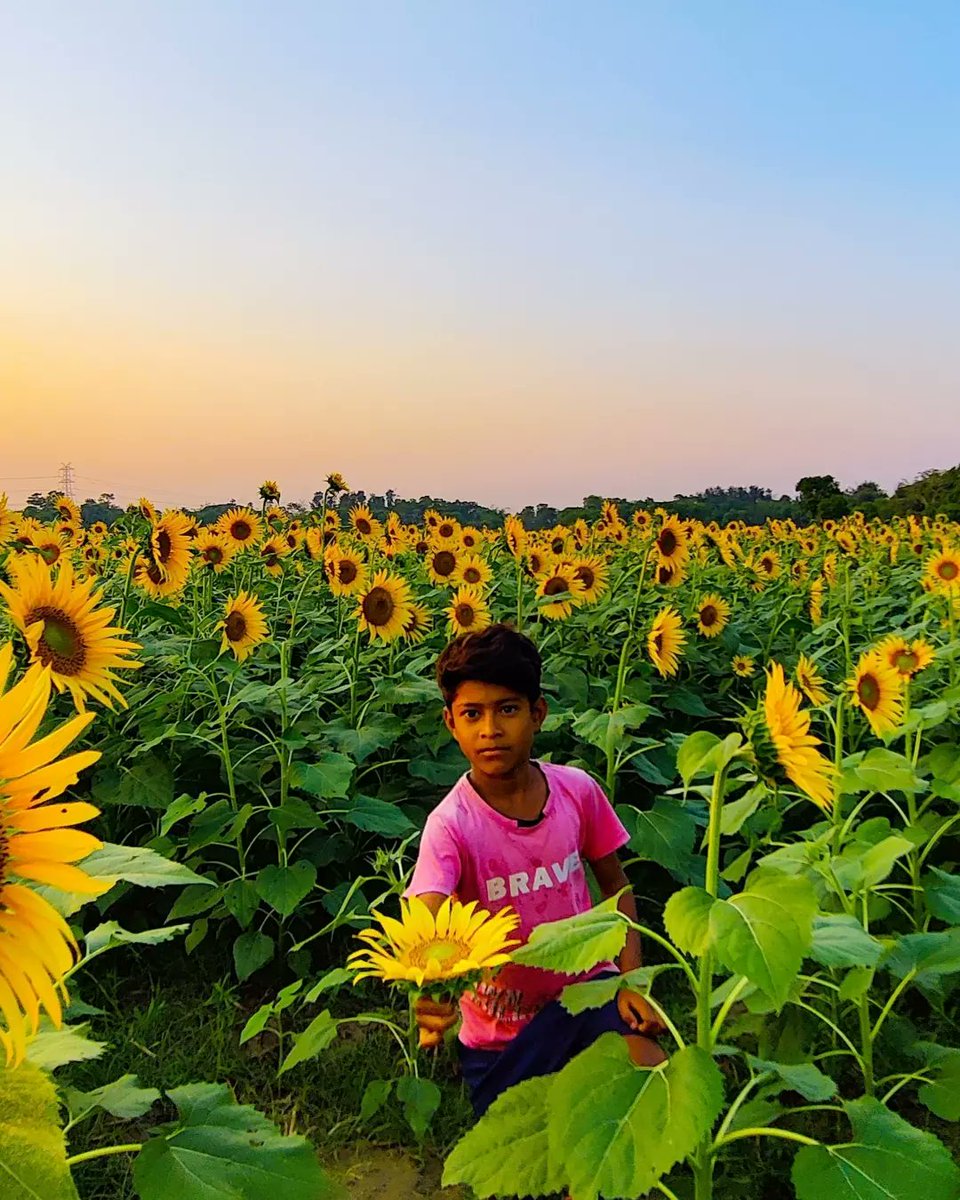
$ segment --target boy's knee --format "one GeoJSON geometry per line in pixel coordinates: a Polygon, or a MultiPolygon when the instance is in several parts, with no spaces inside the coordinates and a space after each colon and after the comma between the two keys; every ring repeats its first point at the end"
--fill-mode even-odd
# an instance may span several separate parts
{"type": "Polygon", "coordinates": [[[638,1066],[650,1068],[659,1065],[667,1060],[667,1056],[655,1040],[639,1035],[630,1034],[625,1036],[632,1062],[638,1066]]]}

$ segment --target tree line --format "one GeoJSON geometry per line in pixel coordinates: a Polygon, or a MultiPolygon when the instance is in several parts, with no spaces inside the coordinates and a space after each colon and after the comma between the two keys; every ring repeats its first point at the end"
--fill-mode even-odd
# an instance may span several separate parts
{"type": "MultiPolygon", "coordinates": [[[[833,475],[810,475],[797,480],[795,494],[774,496],[771,489],[754,485],[746,487],[709,487],[692,494],[675,494],[672,499],[610,497],[619,507],[622,516],[628,520],[636,510],[661,507],[678,515],[721,524],[736,520],[759,525],[769,519],[792,519],[800,523],[838,519],[857,510],[869,518],[889,519],[900,514],[933,515],[941,513],[960,522],[960,465],[948,469],[924,471],[913,480],[901,482],[890,495],[872,480],[844,490],[833,475]]],[[[365,504],[380,521],[393,511],[404,524],[420,523],[429,508],[457,518],[463,525],[494,526],[501,524],[506,511],[473,501],[424,495],[417,498],[402,498],[390,489],[381,495],[358,490],[327,498],[327,504],[346,522],[353,507],[365,504]]],[[[517,513],[528,529],[543,529],[585,518],[589,523],[599,517],[605,497],[590,494],[577,505],[560,508],[544,503],[526,505],[517,513]]],[[[79,504],[85,525],[101,520],[110,526],[124,511],[113,494],[104,492],[79,504]]],[[[24,514],[44,522],[54,520],[57,491],[28,496],[24,514]]],[[[188,510],[202,523],[210,523],[242,501],[232,500],[188,510]]],[[[284,504],[289,513],[303,516],[309,507],[297,502],[284,504]]],[[[325,493],[317,490],[310,503],[319,509],[325,493]]]]}

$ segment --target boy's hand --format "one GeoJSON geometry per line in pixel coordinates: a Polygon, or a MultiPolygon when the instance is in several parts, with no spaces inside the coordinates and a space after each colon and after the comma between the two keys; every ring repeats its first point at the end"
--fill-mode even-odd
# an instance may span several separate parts
{"type": "Polygon", "coordinates": [[[651,1037],[656,1037],[668,1032],[656,1012],[645,997],[640,993],[630,989],[621,989],[617,995],[618,1010],[621,1017],[628,1026],[637,1033],[651,1037]]]}
{"type": "Polygon", "coordinates": [[[419,1047],[424,1048],[433,1048],[441,1045],[445,1033],[457,1022],[457,1008],[451,1001],[437,1001],[421,996],[414,1003],[414,1013],[419,1032],[419,1047]]]}

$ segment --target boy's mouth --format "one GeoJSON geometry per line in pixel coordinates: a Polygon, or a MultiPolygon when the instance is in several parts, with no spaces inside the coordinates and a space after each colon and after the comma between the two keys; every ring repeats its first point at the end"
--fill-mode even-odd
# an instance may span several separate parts
{"type": "Polygon", "coordinates": [[[479,750],[479,755],[484,756],[499,756],[508,753],[510,747],[496,747],[492,748],[487,748],[479,750]]]}

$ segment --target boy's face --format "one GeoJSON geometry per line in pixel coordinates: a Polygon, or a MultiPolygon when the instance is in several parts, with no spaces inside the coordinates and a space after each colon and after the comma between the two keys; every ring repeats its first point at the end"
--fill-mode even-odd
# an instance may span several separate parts
{"type": "Polygon", "coordinates": [[[534,738],[547,714],[547,704],[542,695],[532,706],[527,697],[501,685],[468,681],[459,686],[450,707],[444,707],[444,720],[470,764],[475,775],[502,778],[512,775],[529,760],[534,738]]]}

